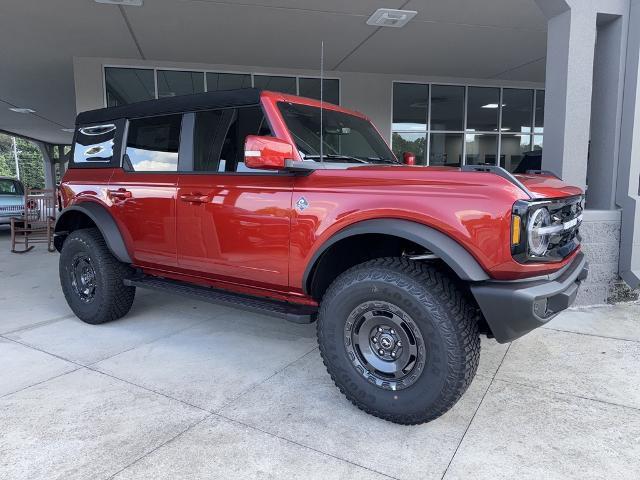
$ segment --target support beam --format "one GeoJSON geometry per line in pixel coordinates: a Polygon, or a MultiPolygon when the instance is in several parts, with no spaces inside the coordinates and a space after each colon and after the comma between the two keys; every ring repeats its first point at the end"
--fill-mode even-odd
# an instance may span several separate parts
{"type": "Polygon", "coordinates": [[[43,158],[44,165],[45,189],[51,189],[55,188],[56,179],[55,172],[55,162],[53,156],[53,152],[49,145],[43,142],[35,142],[39,149],[41,153],[43,158]]]}

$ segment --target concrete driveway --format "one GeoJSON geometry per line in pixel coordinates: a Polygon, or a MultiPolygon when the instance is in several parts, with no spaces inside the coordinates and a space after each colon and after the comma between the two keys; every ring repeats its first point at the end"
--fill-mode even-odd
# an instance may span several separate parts
{"type": "Polygon", "coordinates": [[[478,376],[456,408],[432,423],[414,427],[397,426],[362,413],[342,397],[326,373],[316,348],[315,327],[294,324],[139,289],[132,311],[122,320],[100,326],[86,325],[72,315],[61,294],[57,277],[57,257],[42,246],[23,256],[9,253],[8,231],[1,230],[0,241],[0,479],[92,479],[265,478],[538,479],[640,479],[640,304],[568,311],[545,327],[507,346],[484,339],[478,376]]]}

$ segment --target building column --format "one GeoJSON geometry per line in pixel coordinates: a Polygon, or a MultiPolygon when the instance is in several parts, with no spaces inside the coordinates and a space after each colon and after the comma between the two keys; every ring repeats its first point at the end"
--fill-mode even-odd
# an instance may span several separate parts
{"type": "Polygon", "coordinates": [[[622,223],[620,243],[619,273],[628,285],[634,288],[640,287],[640,0],[631,0],[629,12],[629,25],[627,41],[625,78],[624,85],[624,99],[620,132],[620,142],[618,162],[616,202],[622,209],[622,223]]]}
{"type": "Polygon", "coordinates": [[[548,24],[545,96],[545,131],[542,166],[558,175],[566,182],[584,189],[586,184],[590,129],[591,109],[590,102],[592,94],[594,55],[596,36],[596,14],[591,5],[583,7],[583,3],[571,1],[555,0],[537,0],[538,4],[549,19],[548,24]]]}
{"type": "Polygon", "coordinates": [[[42,142],[35,142],[39,149],[41,153],[43,158],[44,165],[45,189],[51,189],[55,188],[56,179],[55,170],[55,161],[52,155],[52,151],[49,150],[48,145],[42,142]]]}

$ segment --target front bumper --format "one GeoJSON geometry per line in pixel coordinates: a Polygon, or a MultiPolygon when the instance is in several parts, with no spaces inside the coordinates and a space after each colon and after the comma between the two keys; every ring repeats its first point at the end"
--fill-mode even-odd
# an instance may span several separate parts
{"type": "Polygon", "coordinates": [[[509,342],[546,323],[561,311],[569,307],[575,300],[580,283],[588,276],[588,264],[583,253],[579,252],[570,264],[560,271],[542,278],[531,279],[522,281],[488,281],[471,284],[470,288],[494,336],[499,343],[509,342]]]}

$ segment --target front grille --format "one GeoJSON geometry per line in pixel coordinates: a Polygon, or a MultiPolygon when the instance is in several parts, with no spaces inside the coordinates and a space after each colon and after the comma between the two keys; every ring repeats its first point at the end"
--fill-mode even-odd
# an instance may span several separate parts
{"type": "Polygon", "coordinates": [[[583,214],[582,195],[550,203],[548,207],[552,220],[552,227],[564,225],[566,228],[551,236],[550,241],[549,248],[545,256],[552,260],[561,260],[570,254],[579,246],[581,239],[579,232],[583,214]]]}
{"type": "Polygon", "coordinates": [[[0,206],[0,212],[22,212],[24,209],[24,205],[12,205],[8,206],[0,206]]]}

